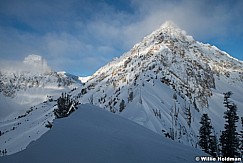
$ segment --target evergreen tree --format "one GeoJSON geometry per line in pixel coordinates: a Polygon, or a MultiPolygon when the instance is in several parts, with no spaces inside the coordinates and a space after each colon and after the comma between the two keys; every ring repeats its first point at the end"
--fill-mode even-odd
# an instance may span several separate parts
{"type": "Polygon", "coordinates": [[[207,152],[205,153],[209,153],[213,150],[209,149],[212,148],[213,145],[210,143],[213,143],[212,134],[211,136],[212,132],[212,128],[211,124],[210,120],[211,121],[207,114],[203,114],[201,118],[200,125],[201,123],[201,126],[199,130],[199,144],[203,151],[207,152]]]}
{"type": "Polygon", "coordinates": [[[211,135],[210,135],[209,150],[209,154],[215,157],[218,155],[218,142],[217,138],[215,134],[211,135]]]}
{"type": "Polygon", "coordinates": [[[66,93],[64,94],[62,93],[61,97],[58,98],[57,103],[58,108],[54,110],[54,115],[55,113],[56,118],[61,118],[69,116],[75,109],[75,108],[78,103],[78,102],[71,99],[70,100],[70,95],[66,94],[66,93]]]}
{"type": "Polygon", "coordinates": [[[133,92],[132,90],[129,94],[128,101],[128,102],[132,102],[134,97],[133,92]]]}
{"type": "Polygon", "coordinates": [[[236,128],[237,128],[236,123],[236,121],[237,123],[239,118],[237,115],[237,107],[233,102],[229,100],[232,94],[232,92],[226,92],[228,93],[224,93],[224,106],[225,106],[227,110],[223,113],[225,114],[224,117],[226,121],[224,128],[226,130],[222,131],[222,135],[220,136],[221,152],[222,156],[225,157],[231,157],[231,158],[240,156],[239,155],[239,143],[238,134],[236,128]]]}
{"type": "Polygon", "coordinates": [[[243,117],[241,117],[241,121],[242,129],[240,132],[240,147],[241,155],[243,158],[243,117]]]}
{"type": "Polygon", "coordinates": [[[120,102],[120,107],[119,111],[122,112],[125,108],[125,102],[122,98],[121,104],[120,102]]]}

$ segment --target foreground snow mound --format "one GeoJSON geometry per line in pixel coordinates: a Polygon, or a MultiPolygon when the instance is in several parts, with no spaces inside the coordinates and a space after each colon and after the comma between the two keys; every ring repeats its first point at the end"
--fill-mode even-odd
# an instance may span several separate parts
{"type": "Polygon", "coordinates": [[[112,114],[93,105],[85,104],[87,105],[81,105],[77,111],[73,113],[70,117],[55,121],[54,127],[37,141],[30,144],[27,149],[16,154],[4,157],[0,157],[0,162],[26,162],[42,162],[83,162],[87,163],[92,162],[92,163],[99,162],[127,162],[138,163],[147,162],[187,162],[185,163],[194,162],[195,156],[206,155],[198,150],[172,141],[161,136],[137,124],[122,118],[122,117],[112,114]]]}

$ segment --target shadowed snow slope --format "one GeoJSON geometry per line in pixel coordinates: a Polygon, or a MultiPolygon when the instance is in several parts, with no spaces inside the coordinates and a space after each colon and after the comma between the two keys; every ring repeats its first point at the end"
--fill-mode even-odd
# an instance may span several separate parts
{"type": "Polygon", "coordinates": [[[87,163],[104,162],[117,162],[127,163],[158,162],[194,162],[195,156],[206,155],[198,150],[172,141],[161,136],[131,121],[124,119],[121,117],[92,105],[86,104],[80,106],[78,110],[71,115],[70,117],[58,120],[55,120],[54,127],[35,142],[33,142],[28,146],[26,150],[20,152],[9,156],[0,157],[0,162],[13,162],[17,163],[28,162],[40,163],[47,162],[83,162],[87,163]]]}

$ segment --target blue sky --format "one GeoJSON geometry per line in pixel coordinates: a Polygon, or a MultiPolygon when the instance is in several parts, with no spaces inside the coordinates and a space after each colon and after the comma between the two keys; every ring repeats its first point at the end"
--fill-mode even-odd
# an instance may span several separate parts
{"type": "Polygon", "coordinates": [[[236,58],[243,60],[243,0],[197,0],[110,0],[41,0],[37,1],[33,0],[0,0],[0,60],[23,60],[28,54],[37,54],[43,56],[54,70],[59,71],[64,70],[68,72],[83,76],[92,74],[99,68],[109,62],[115,57],[118,57],[128,50],[145,36],[155,30],[168,19],[174,22],[183,29],[196,40],[214,45],[236,58]]]}

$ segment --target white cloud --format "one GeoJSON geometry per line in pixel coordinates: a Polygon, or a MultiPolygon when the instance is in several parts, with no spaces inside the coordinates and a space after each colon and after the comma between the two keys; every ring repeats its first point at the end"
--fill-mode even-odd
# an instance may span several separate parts
{"type": "Polygon", "coordinates": [[[242,9],[242,1],[233,1],[237,3],[233,3],[225,1],[220,2],[204,1],[185,0],[181,1],[148,1],[136,1],[139,7],[141,12],[147,13],[147,15],[143,21],[148,22],[146,23],[154,24],[158,25],[158,22],[163,22],[168,19],[173,21],[188,32],[196,36],[200,39],[209,39],[213,37],[217,37],[220,35],[229,35],[228,30],[229,32],[229,27],[233,27],[232,26],[231,22],[234,22],[242,27],[241,19],[235,18],[235,15],[240,14],[240,9],[242,9]]]}

